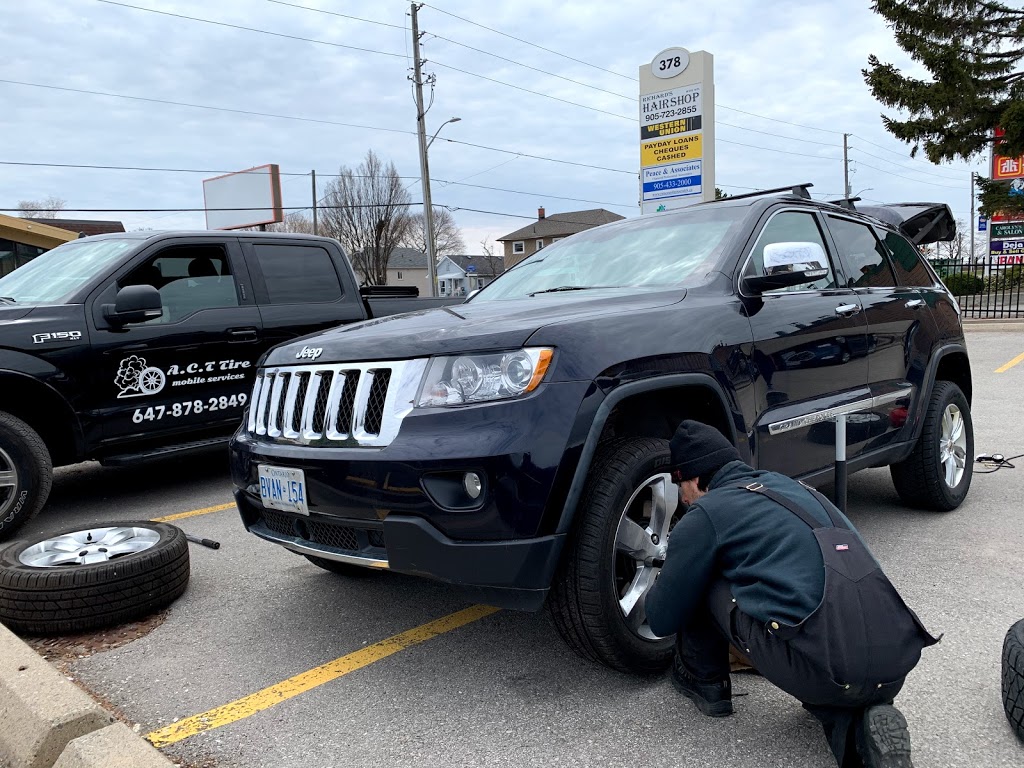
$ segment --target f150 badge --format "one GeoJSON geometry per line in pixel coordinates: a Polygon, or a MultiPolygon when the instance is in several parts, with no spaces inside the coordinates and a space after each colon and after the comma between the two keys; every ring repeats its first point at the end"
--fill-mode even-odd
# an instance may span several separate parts
{"type": "Polygon", "coordinates": [[[316,360],[322,355],[323,349],[318,347],[316,348],[305,346],[303,346],[301,350],[295,354],[296,359],[305,359],[316,360]]]}
{"type": "Polygon", "coordinates": [[[37,344],[48,342],[63,341],[76,341],[81,340],[83,334],[79,331],[57,331],[55,332],[46,332],[33,335],[33,342],[37,344]]]}

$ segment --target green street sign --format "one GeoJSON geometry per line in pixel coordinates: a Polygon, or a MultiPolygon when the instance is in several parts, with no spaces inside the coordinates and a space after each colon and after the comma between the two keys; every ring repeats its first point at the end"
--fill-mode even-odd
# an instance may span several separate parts
{"type": "Polygon", "coordinates": [[[994,239],[1020,237],[1024,236],[1024,223],[991,223],[991,237],[994,239]]]}

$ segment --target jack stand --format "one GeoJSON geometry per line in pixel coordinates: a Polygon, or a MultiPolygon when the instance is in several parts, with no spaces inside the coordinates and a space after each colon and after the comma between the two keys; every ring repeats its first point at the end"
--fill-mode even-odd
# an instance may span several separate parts
{"type": "Polygon", "coordinates": [[[847,414],[840,414],[835,417],[836,430],[835,435],[835,467],[834,490],[834,504],[842,513],[846,514],[847,498],[847,478],[848,478],[846,457],[847,429],[847,414]]]}

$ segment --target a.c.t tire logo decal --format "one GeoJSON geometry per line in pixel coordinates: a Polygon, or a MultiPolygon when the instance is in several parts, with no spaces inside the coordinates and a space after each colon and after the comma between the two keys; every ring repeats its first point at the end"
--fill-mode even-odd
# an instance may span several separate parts
{"type": "Polygon", "coordinates": [[[166,381],[165,373],[159,368],[154,366],[148,366],[145,358],[133,355],[122,360],[115,378],[115,384],[120,390],[118,399],[153,395],[158,393],[164,388],[166,381]]]}

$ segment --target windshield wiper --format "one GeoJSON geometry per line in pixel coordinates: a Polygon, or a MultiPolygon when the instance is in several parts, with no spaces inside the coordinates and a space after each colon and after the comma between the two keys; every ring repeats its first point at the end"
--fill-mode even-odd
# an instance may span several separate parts
{"type": "Polygon", "coordinates": [[[536,291],[528,294],[531,297],[542,294],[557,292],[577,291],[607,288],[614,288],[618,286],[570,286],[566,285],[553,288],[536,291]]]}
{"type": "Polygon", "coordinates": [[[0,303],[9,304],[13,304],[17,303],[15,299],[11,297],[0,296],[0,303]]]}

